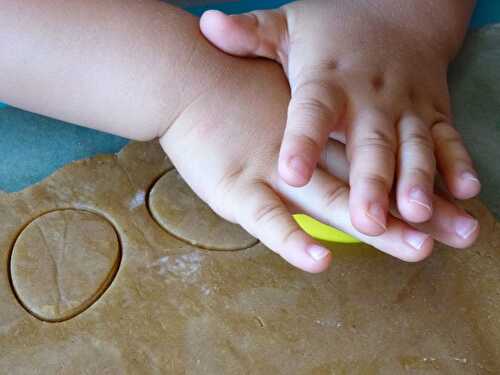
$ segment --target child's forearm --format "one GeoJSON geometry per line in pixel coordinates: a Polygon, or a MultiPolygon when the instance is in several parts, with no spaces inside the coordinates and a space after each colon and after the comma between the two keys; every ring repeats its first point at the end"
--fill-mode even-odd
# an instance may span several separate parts
{"type": "Polygon", "coordinates": [[[0,42],[0,100],[21,108],[63,120],[138,140],[147,140],[162,134],[178,114],[196,97],[210,88],[224,70],[224,65],[229,59],[211,47],[199,33],[196,18],[182,11],[158,1],[114,0],[94,0],[76,1],[54,0],[47,1],[20,0],[4,2],[0,10],[0,22],[3,32],[0,42]]]}

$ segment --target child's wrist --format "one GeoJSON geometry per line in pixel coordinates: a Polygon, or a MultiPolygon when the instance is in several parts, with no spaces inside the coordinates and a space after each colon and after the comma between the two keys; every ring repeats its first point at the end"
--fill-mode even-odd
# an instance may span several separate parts
{"type": "MultiPolygon", "coordinates": [[[[177,60],[177,74],[175,82],[172,82],[171,77],[165,82],[163,96],[172,98],[171,100],[175,102],[175,106],[170,109],[165,123],[158,133],[159,137],[165,135],[170,128],[183,113],[202,97],[206,95],[216,95],[217,88],[221,81],[229,79],[235,74],[235,63],[236,59],[218,50],[205,39],[198,30],[197,24],[190,29],[191,38],[185,48],[185,52],[177,60]]],[[[198,22],[194,16],[189,22],[198,22]]]]}

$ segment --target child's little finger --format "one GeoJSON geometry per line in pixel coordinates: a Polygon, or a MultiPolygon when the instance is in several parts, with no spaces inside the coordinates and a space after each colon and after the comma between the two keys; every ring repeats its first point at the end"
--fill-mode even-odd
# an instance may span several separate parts
{"type": "Polygon", "coordinates": [[[432,128],[432,135],[435,146],[435,153],[438,167],[445,180],[448,189],[457,199],[468,199],[477,195],[480,191],[481,185],[471,159],[458,132],[454,129],[452,125],[446,122],[442,122],[435,124],[432,128]]]}

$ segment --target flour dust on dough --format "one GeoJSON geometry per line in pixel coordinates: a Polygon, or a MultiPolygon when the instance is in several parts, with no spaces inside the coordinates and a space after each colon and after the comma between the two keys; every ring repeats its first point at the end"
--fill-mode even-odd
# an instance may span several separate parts
{"type": "Polygon", "coordinates": [[[332,245],[333,267],[318,276],[296,270],[231,224],[225,223],[201,204],[177,174],[157,143],[132,143],[117,156],[103,156],[70,164],[41,183],[17,194],[0,194],[0,348],[0,368],[10,374],[268,374],[500,374],[500,225],[477,199],[464,204],[479,219],[482,231],[477,243],[468,250],[454,250],[438,244],[432,257],[420,263],[408,264],[382,254],[365,245],[332,245]]]}

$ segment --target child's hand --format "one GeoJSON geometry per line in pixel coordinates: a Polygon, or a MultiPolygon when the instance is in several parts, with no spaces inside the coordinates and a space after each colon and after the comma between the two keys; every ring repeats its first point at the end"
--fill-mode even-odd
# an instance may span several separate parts
{"type": "Polygon", "coordinates": [[[290,213],[301,211],[349,233],[389,254],[410,261],[423,259],[432,249],[432,237],[456,247],[466,247],[476,239],[478,231],[477,221],[455,206],[439,198],[434,198],[434,215],[422,230],[416,230],[393,216],[389,216],[385,233],[378,237],[367,237],[352,227],[348,207],[348,189],[344,183],[326,172],[344,177],[348,169],[344,151],[330,140],[323,154],[322,169],[315,169],[310,182],[303,188],[293,188],[277,176],[277,158],[284,127],[285,110],[289,100],[288,87],[282,73],[274,63],[234,59],[213,48],[201,37],[195,18],[162,2],[151,0],[102,1],[98,0],[75,1],[55,0],[43,3],[37,0],[23,0],[23,7],[16,2],[3,2],[0,23],[7,31],[4,48],[0,49],[0,99],[16,106],[64,120],[138,140],[148,140],[158,137],[177,168],[198,195],[223,217],[240,224],[270,248],[301,269],[316,272],[326,268],[331,260],[329,252],[299,229],[290,213]]]}
{"type": "Polygon", "coordinates": [[[352,222],[358,230],[368,235],[378,235],[386,231],[389,196],[396,175],[397,206],[405,220],[416,223],[430,220],[433,210],[433,185],[437,167],[444,177],[448,188],[456,198],[464,199],[475,196],[480,191],[480,184],[470,158],[459,136],[452,126],[447,80],[447,65],[459,48],[473,1],[411,2],[400,3],[389,0],[372,3],[360,1],[309,0],[295,2],[275,11],[260,11],[238,16],[227,16],[215,11],[206,12],[201,19],[201,30],[208,39],[221,49],[234,55],[267,57],[281,63],[290,81],[292,96],[288,112],[288,121],[279,156],[279,174],[291,186],[304,186],[310,180],[330,136],[347,143],[347,152],[351,167],[350,178],[351,190],[349,203],[352,222]]]}
{"type": "Polygon", "coordinates": [[[348,207],[348,187],[329,172],[345,178],[348,166],[344,150],[336,141],[329,140],[321,161],[323,169],[315,169],[310,182],[302,188],[291,187],[278,177],[277,168],[279,146],[285,125],[283,120],[288,99],[286,82],[279,71],[267,63],[236,60],[229,66],[224,68],[232,74],[223,74],[216,85],[195,98],[159,140],[178,170],[197,194],[225,219],[239,224],[290,263],[308,272],[318,272],[327,268],[331,260],[330,253],[302,231],[292,218],[291,213],[303,212],[355,236],[389,254],[407,261],[421,260],[431,253],[433,242],[432,237],[456,247],[463,247],[472,243],[478,235],[478,223],[462,210],[440,198],[434,197],[435,214],[429,223],[417,230],[393,216],[388,216],[386,232],[377,237],[367,237],[352,227],[348,207]]]}

